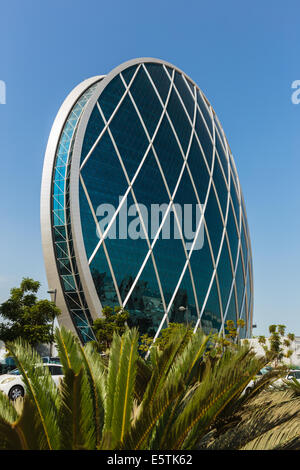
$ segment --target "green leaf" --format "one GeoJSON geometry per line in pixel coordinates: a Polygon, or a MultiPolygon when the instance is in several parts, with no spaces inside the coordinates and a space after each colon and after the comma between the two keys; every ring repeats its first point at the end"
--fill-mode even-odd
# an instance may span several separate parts
{"type": "Polygon", "coordinates": [[[57,348],[59,357],[64,370],[72,369],[76,373],[78,373],[81,367],[82,363],[79,341],[77,337],[63,327],[63,326],[60,328],[56,328],[55,333],[56,346],[57,348]]]}
{"type": "Polygon", "coordinates": [[[89,448],[95,448],[100,446],[102,435],[102,431],[104,423],[106,388],[107,369],[103,362],[101,357],[92,343],[87,343],[83,349],[81,346],[82,363],[86,376],[90,399],[89,408],[89,413],[85,412],[86,418],[86,427],[91,429],[91,424],[93,424],[92,429],[89,434],[89,444],[87,444],[89,448]]]}
{"type": "Polygon", "coordinates": [[[82,398],[83,390],[83,372],[82,368],[76,375],[72,369],[68,369],[65,374],[60,386],[62,401],[59,416],[60,440],[59,448],[65,450],[74,450],[83,449],[85,444],[85,438],[82,424],[84,415],[83,396],[82,398]]]}
{"type": "Polygon", "coordinates": [[[59,431],[57,425],[57,417],[59,402],[59,395],[58,390],[50,374],[48,368],[42,367],[42,362],[40,357],[30,345],[21,340],[17,340],[6,345],[9,354],[13,357],[22,376],[25,385],[26,391],[33,404],[36,411],[36,416],[40,423],[42,432],[41,439],[41,448],[50,449],[57,448],[59,431]]]}
{"type": "Polygon", "coordinates": [[[183,390],[183,385],[180,381],[176,383],[169,383],[161,390],[160,394],[155,396],[149,407],[142,407],[140,413],[135,421],[124,437],[123,442],[119,444],[121,449],[141,450],[142,449],[151,449],[150,444],[153,440],[153,436],[160,421],[168,414],[174,403],[183,390]]]}
{"type": "Polygon", "coordinates": [[[106,408],[104,432],[111,431],[113,442],[122,441],[129,427],[133,403],[133,395],[135,383],[138,340],[138,334],[136,329],[128,330],[120,338],[115,332],[113,340],[109,359],[105,408],[106,408]]]}

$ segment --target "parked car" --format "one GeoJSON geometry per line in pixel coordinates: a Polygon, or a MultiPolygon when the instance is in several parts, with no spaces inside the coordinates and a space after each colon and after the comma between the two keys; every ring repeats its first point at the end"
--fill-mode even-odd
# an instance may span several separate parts
{"type": "Polygon", "coordinates": [[[272,367],[270,366],[266,366],[262,368],[257,375],[263,375],[271,371],[272,369],[272,367]]]}
{"type": "Polygon", "coordinates": [[[273,369],[269,366],[266,366],[261,369],[254,378],[249,382],[247,386],[242,393],[242,395],[248,395],[252,390],[258,379],[259,379],[264,375],[271,371],[273,369]]]}
{"type": "Polygon", "coordinates": [[[13,357],[7,356],[0,360],[0,374],[8,373],[17,367],[14,360],[13,357]]]}
{"type": "MultiPolygon", "coordinates": [[[[19,370],[15,369],[8,373],[0,376],[0,391],[8,395],[11,400],[15,400],[19,397],[23,397],[25,394],[25,385],[19,370]]],[[[59,385],[59,381],[63,378],[63,370],[61,364],[47,363],[36,367],[48,367],[51,375],[56,385],[59,385]]]]}
{"type": "Polygon", "coordinates": [[[290,370],[285,377],[279,379],[274,382],[273,382],[272,386],[276,388],[279,387],[279,388],[282,387],[286,386],[286,384],[294,378],[295,379],[300,383],[300,370],[296,369],[292,370],[290,370]]]}
{"type": "Polygon", "coordinates": [[[43,356],[42,359],[43,363],[53,363],[60,364],[60,358],[58,357],[47,356],[43,356]]]}

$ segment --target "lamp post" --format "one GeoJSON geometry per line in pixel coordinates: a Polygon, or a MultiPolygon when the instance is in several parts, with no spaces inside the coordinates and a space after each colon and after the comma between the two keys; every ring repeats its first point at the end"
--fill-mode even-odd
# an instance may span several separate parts
{"type": "Polygon", "coordinates": [[[180,312],[185,312],[185,316],[186,326],[188,323],[188,307],[180,306],[179,309],[180,312]]]}
{"type": "MultiPolygon", "coordinates": [[[[57,290],[56,288],[54,289],[46,291],[52,296],[53,294],[53,301],[56,307],[56,298],[57,290]]],[[[52,357],[53,353],[53,342],[51,339],[50,348],[50,357],[52,357]]],[[[55,317],[53,316],[51,332],[52,337],[53,337],[54,325],[54,323],[55,317]]]]}

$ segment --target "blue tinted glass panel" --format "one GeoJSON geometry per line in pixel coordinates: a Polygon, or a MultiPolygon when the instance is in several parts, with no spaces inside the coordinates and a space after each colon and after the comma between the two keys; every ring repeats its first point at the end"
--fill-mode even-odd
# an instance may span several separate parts
{"type": "Polygon", "coordinates": [[[164,69],[161,65],[155,64],[145,64],[146,68],[150,74],[151,77],[158,92],[161,97],[162,101],[165,102],[167,98],[170,88],[171,83],[169,78],[164,69]]]}
{"type": "Polygon", "coordinates": [[[226,322],[230,320],[234,321],[235,327],[237,324],[236,306],[235,299],[235,292],[233,288],[229,304],[227,311],[225,322],[225,326],[226,324],[226,322]]]}
{"type": "Polygon", "coordinates": [[[245,298],[240,317],[241,320],[244,320],[245,324],[244,327],[240,327],[239,330],[239,334],[240,338],[246,338],[247,336],[247,329],[248,325],[246,311],[246,298],[245,298]]]}
{"type": "Polygon", "coordinates": [[[248,310],[250,316],[250,314],[252,297],[251,292],[251,284],[250,269],[250,265],[248,268],[247,284],[246,286],[247,292],[248,306],[248,310]]]}
{"type": "MultiPolygon", "coordinates": [[[[126,309],[128,309],[130,313],[130,320],[131,326],[138,326],[140,333],[147,333],[151,336],[155,335],[158,328],[164,315],[164,308],[157,281],[151,257],[150,256],[140,276],[126,305],[126,309]]],[[[128,285],[128,290],[132,286],[128,285]]]]}
{"type": "Polygon", "coordinates": [[[244,225],[244,221],[243,219],[241,234],[241,241],[243,256],[244,261],[245,265],[247,264],[248,254],[247,245],[245,236],[244,225]]]}
{"type": "Polygon", "coordinates": [[[213,250],[215,261],[218,255],[221,241],[223,230],[223,224],[220,213],[219,206],[218,206],[213,187],[211,187],[205,211],[205,217],[209,235],[210,237],[213,250]]]}
{"type": "Polygon", "coordinates": [[[100,96],[98,101],[107,121],[109,119],[122,97],[125,91],[124,85],[120,77],[116,76],[104,89],[100,96]]]}
{"type": "Polygon", "coordinates": [[[194,84],[188,79],[189,78],[185,76],[186,81],[191,91],[193,96],[194,96],[194,88],[195,90],[194,84]]]}
{"type": "MultiPolygon", "coordinates": [[[[156,128],[162,113],[163,108],[151,84],[147,75],[142,67],[138,72],[130,91],[139,111],[144,122],[150,137],[152,137],[156,128]]],[[[144,134],[143,137],[144,140],[144,134]]]]}
{"type": "MultiPolygon", "coordinates": [[[[163,178],[152,150],[150,150],[133,184],[133,189],[138,203],[144,204],[148,210],[149,218],[151,214],[151,204],[154,209],[157,207],[153,205],[169,204],[169,197],[164,183],[163,178]]],[[[153,225],[151,232],[156,229],[153,225]]],[[[156,219],[153,220],[155,226],[156,219]]]]}
{"type": "Polygon", "coordinates": [[[218,292],[216,283],[216,279],[214,279],[213,283],[205,309],[201,318],[201,325],[203,329],[206,334],[211,333],[209,332],[215,333],[219,332],[222,324],[221,318],[221,314],[218,296],[218,292]]]}
{"type": "Polygon", "coordinates": [[[96,227],[95,221],[89,206],[86,196],[80,182],[79,194],[81,215],[82,234],[84,240],[87,258],[90,258],[95,248],[99,241],[99,237],[100,233],[97,232],[96,227]]]}
{"type": "Polygon", "coordinates": [[[122,159],[127,172],[130,179],[132,179],[144,155],[149,144],[146,135],[139,118],[129,97],[130,96],[126,96],[110,125],[110,129],[115,142],[122,159]]]}
{"type": "Polygon", "coordinates": [[[208,134],[207,129],[199,112],[198,110],[197,112],[195,130],[199,139],[200,143],[201,146],[205,156],[209,168],[211,168],[212,162],[213,148],[213,144],[211,139],[208,134]]]}
{"type": "Polygon", "coordinates": [[[214,164],[213,179],[215,185],[222,211],[223,216],[225,221],[228,199],[228,191],[218,158],[216,156],[214,164]]]}
{"type": "Polygon", "coordinates": [[[111,273],[108,265],[103,246],[103,244],[98,250],[96,255],[90,265],[90,269],[98,296],[103,307],[105,306],[109,306],[113,307],[119,303],[116,291],[114,285],[111,273]]]}
{"type": "Polygon", "coordinates": [[[81,173],[89,194],[95,212],[97,212],[98,206],[104,204],[112,204],[115,209],[119,206],[119,196],[124,195],[128,185],[126,180],[119,160],[107,131],[106,131],[94,150],[89,160],[88,160],[81,173]]]}
{"type": "Polygon", "coordinates": [[[206,105],[201,97],[199,90],[197,90],[197,102],[198,104],[204,119],[205,120],[211,135],[212,137],[213,135],[213,130],[211,117],[206,105]]]}
{"type": "Polygon", "coordinates": [[[233,276],[232,269],[229,256],[227,242],[225,237],[223,244],[221,255],[219,261],[217,270],[218,274],[220,288],[223,311],[225,311],[227,304],[232,283],[233,276]]]}
{"type": "Polygon", "coordinates": [[[190,91],[183,78],[182,79],[182,75],[177,72],[175,72],[175,78],[174,82],[177,89],[179,93],[192,122],[193,122],[194,111],[195,105],[194,101],[193,96],[190,91]]]}
{"type": "Polygon", "coordinates": [[[164,174],[171,193],[172,193],[176,185],[178,178],[180,172],[184,162],[183,158],[169,123],[166,117],[164,117],[155,138],[154,143],[154,147],[159,159],[160,164],[162,168],[164,174]]]}
{"type": "Polygon", "coordinates": [[[54,227],[54,233],[53,231],[54,239],[57,242],[64,241],[66,238],[66,234],[65,227],[63,226],[59,227],[54,227]]]}
{"type": "Polygon", "coordinates": [[[95,105],[89,120],[86,130],[83,142],[81,157],[81,163],[90,151],[95,143],[97,139],[104,127],[104,123],[97,105],[95,105]]]}
{"type": "Polygon", "coordinates": [[[167,110],[171,121],[175,129],[175,131],[180,142],[184,154],[186,153],[191,135],[192,129],[187,116],[174,89],[173,89],[168,103],[167,110]]]}
{"type": "Polygon", "coordinates": [[[128,85],[129,85],[132,78],[137,68],[136,64],[135,66],[133,66],[129,67],[122,72],[122,75],[125,80],[127,84],[128,85]]]}
{"type": "Polygon", "coordinates": [[[228,182],[228,160],[224,149],[221,143],[218,132],[217,131],[215,135],[216,141],[216,149],[221,162],[222,166],[227,182],[228,182]]]}
{"type": "Polygon", "coordinates": [[[206,233],[203,231],[203,245],[199,242],[195,247],[193,251],[190,259],[190,263],[193,274],[194,281],[197,294],[198,301],[200,312],[203,305],[209,286],[213,273],[213,265],[209,245],[207,239],[206,233]]]}
{"type": "Polygon", "coordinates": [[[243,272],[241,257],[239,259],[238,266],[236,274],[236,285],[238,301],[238,312],[242,311],[241,310],[243,297],[245,285],[244,277],[243,272]]]}
{"type": "Polygon", "coordinates": [[[155,258],[165,297],[167,303],[170,301],[186,261],[186,257],[184,251],[182,242],[179,236],[173,210],[164,223],[160,237],[157,241],[153,249],[153,253],[155,258]]]}
{"type": "Polygon", "coordinates": [[[194,326],[196,323],[198,318],[195,303],[195,299],[191,282],[190,272],[187,267],[179,288],[177,292],[170,312],[169,313],[169,321],[177,323],[185,323],[194,326]],[[187,309],[183,311],[181,308],[183,307],[187,309]]]}
{"type": "Polygon", "coordinates": [[[240,219],[240,210],[239,201],[235,186],[234,185],[232,181],[231,182],[231,186],[230,191],[234,209],[238,225],[239,227],[240,225],[239,223],[240,219]]]}
{"type": "MultiPolygon", "coordinates": [[[[180,182],[177,191],[173,200],[178,207],[179,221],[187,252],[190,250],[195,239],[197,228],[199,225],[201,218],[201,207],[199,207],[187,168],[185,168],[182,174],[180,182]]],[[[202,240],[200,240],[202,233],[200,233],[199,242],[195,248],[202,249],[202,240]]]]}
{"type": "Polygon", "coordinates": [[[238,182],[237,177],[234,166],[232,161],[233,159],[232,154],[230,154],[230,165],[232,176],[233,179],[237,188],[238,188],[238,182]]]}
{"type": "Polygon", "coordinates": [[[238,245],[238,233],[234,217],[233,215],[232,204],[230,203],[227,221],[227,232],[229,240],[230,249],[232,257],[232,261],[235,268],[237,255],[238,245]]]}
{"type": "Polygon", "coordinates": [[[196,139],[194,135],[188,158],[188,165],[192,174],[192,176],[201,204],[205,203],[208,188],[209,180],[209,173],[201,152],[200,148],[196,139]]]}

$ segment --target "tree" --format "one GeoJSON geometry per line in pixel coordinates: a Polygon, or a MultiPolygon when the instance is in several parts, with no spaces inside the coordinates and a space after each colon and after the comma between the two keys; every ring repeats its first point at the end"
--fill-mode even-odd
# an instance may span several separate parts
{"type": "MultiPolygon", "coordinates": [[[[171,338],[178,332],[180,332],[187,329],[187,334],[185,340],[186,343],[192,336],[193,332],[193,328],[188,325],[181,323],[170,322],[166,328],[162,329],[160,334],[155,341],[155,345],[161,349],[164,349],[170,341],[171,338]]],[[[147,352],[152,345],[154,340],[154,338],[150,336],[146,333],[140,337],[140,343],[139,350],[142,352],[147,352]]]]}
{"type": "Polygon", "coordinates": [[[259,336],[258,341],[263,347],[264,350],[267,357],[269,357],[270,362],[274,360],[274,365],[277,367],[284,357],[289,359],[293,354],[292,350],[288,349],[291,345],[291,342],[294,340],[295,336],[294,334],[290,333],[285,336],[286,325],[270,325],[269,328],[270,336],[267,343],[265,336],[259,336]]]}
{"type": "Polygon", "coordinates": [[[113,310],[110,306],[105,306],[102,311],[104,318],[99,318],[94,321],[92,327],[96,337],[97,341],[97,345],[99,350],[104,352],[109,348],[113,339],[113,334],[116,332],[121,336],[125,331],[126,326],[130,316],[129,312],[123,309],[119,306],[116,306],[113,310]]]}
{"type": "Polygon", "coordinates": [[[39,343],[52,343],[54,338],[52,331],[52,325],[55,318],[60,314],[60,310],[56,307],[54,303],[46,299],[38,300],[37,295],[41,283],[30,278],[23,278],[20,287],[12,288],[10,292],[10,298],[0,306],[0,314],[5,321],[0,324],[0,340],[6,342],[15,340],[17,338],[24,338],[30,345],[35,346],[39,343]]]}
{"type": "Polygon", "coordinates": [[[197,449],[213,450],[221,450],[300,450],[300,429],[299,425],[300,415],[300,392],[298,383],[298,388],[297,392],[287,389],[283,391],[276,391],[265,388],[254,397],[248,399],[246,403],[239,408],[231,422],[218,435],[214,428],[197,449]]]}
{"type": "MultiPolygon", "coordinates": [[[[245,324],[244,320],[237,320],[237,328],[233,320],[227,320],[225,330],[227,332],[224,336],[217,334],[211,334],[208,348],[206,353],[214,356],[222,354],[222,353],[226,347],[233,347],[239,343],[238,334],[238,328],[243,328],[245,324]]],[[[155,343],[160,349],[165,348],[173,336],[178,332],[186,330],[187,332],[185,342],[189,341],[194,333],[194,329],[191,325],[183,323],[172,323],[170,322],[166,328],[162,329],[160,335],[156,338],[155,343]]],[[[145,333],[140,339],[140,345],[139,350],[143,352],[148,352],[153,343],[154,338],[145,333]]]]}

